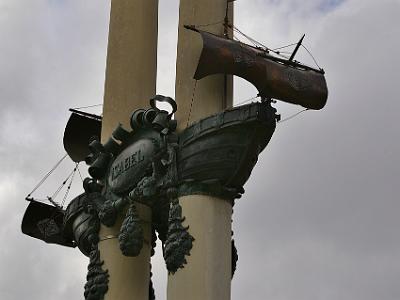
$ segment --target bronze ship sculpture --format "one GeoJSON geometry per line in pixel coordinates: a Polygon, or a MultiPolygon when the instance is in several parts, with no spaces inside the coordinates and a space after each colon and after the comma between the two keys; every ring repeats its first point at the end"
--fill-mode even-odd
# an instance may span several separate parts
{"type": "MultiPolygon", "coordinates": [[[[122,253],[127,256],[138,256],[143,245],[143,233],[140,219],[136,210],[136,203],[145,204],[152,209],[153,248],[157,238],[156,231],[163,246],[163,253],[168,271],[174,273],[184,266],[195,239],[190,233],[190,227],[183,226],[184,217],[178,200],[181,196],[199,194],[210,195],[225,199],[232,203],[244,193],[243,186],[250,176],[260,154],[270,141],[279,118],[271,104],[276,99],[316,110],[323,108],[327,100],[328,92],[323,70],[308,67],[293,60],[296,50],[288,60],[273,56],[265,50],[197,29],[191,25],[185,27],[200,34],[203,41],[203,47],[194,77],[197,81],[212,74],[230,74],[242,77],[254,85],[258,90],[261,101],[228,109],[198,121],[181,132],[176,132],[177,122],[172,117],[178,108],[173,99],[159,95],[150,100],[150,107],[136,110],[131,115],[130,130],[118,125],[107,142],[100,144],[101,117],[74,111],[64,132],[64,148],[74,162],[86,161],[91,178],[86,178],[83,183],[84,193],[74,198],[66,208],[41,203],[28,196],[30,202],[22,223],[22,232],[45,242],[71,247],[78,246],[82,253],[90,258],[85,295],[85,299],[102,300],[107,290],[109,272],[103,270],[98,246],[100,225],[114,226],[118,215],[125,211],[125,216],[118,238],[122,253]],[[156,101],[169,103],[173,112],[157,109],[156,101]]],[[[236,269],[237,252],[232,239],[232,272],[236,269]]],[[[154,300],[154,293],[150,287],[149,298],[154,300]]]]}
{"type": "Polygon", "coordinates": [[[210,75],[217,74],[231,74],[241,77],[254,85],[258,90],[260,96],[280,100],[294,104],[297,104],[309,109],[319,110],[325,106],[327,99],[328,93],[326,81],[324,76],[325,72],[321,69],[316,69],[294,61],[295,51],[290,59],[284,59],[273,55],[267,50],[259,48],[237,41],[200,30],[193,26],[186,26],[187,29],[197,32],[201,35],[203,42],[203,47],[194,78],[198,80],[210,75]]]}

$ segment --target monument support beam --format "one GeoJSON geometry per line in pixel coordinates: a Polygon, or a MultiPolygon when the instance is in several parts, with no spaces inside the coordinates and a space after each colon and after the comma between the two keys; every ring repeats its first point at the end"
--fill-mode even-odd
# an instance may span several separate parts
{"type": "MultiPolygon", "coordinates": [[[[156,87],[157,51],[158,0],[112,0],[109,33],[104,102],[102,132],[102,142],[106,142],[113,130],[117,127],[118,123],[122,123],[125,128],[129,128],[129,119],[132,111],[138,108],[147,107],[149,99],[155,95],[156,87]]],[[[138,205],[138,210],[143,223],[144,237],[145,241],[139,257],[125,257],[119,248],[118,237],[122,219],[112,228],[102,226],[99,235],[100,239],[99,248],[104,264],[103,268],[108,270],[110,277],[109,285],[105,300],[126,300],[130,299],[147,300],[149,293],[149,284],[151,240],[151,213],[150,208],[138,205]]]]}
{"type": "MultiPolygon", "coordinates": [[[[179,198],[185,220],[185,226],[189,226],[189,232],[194,237],[193,248],[185,266],[174,274],[170,274],[168,280],[168,300],[181,300],[189,298],[193,300],[229,300],[231,285],[231,221],[232,207],[230,201],[203,195],[191,195],[179,198]]],[[[198,25],[214,24],[206,26],[200,28],[219,35],[224,35],[224,22],[227,10],[227,0],[181,0],[180,7],[176,76],[176,99],[179,109],[175,115],[178,122],[178,130],[182,130],[194,122],[232,106],[232,98],[233,88],[231,76],[221,75],[214,75],[196,82],[193,78],[202,47],[201,37],[196,33],[185,29],[183,25],[198,25]]],[[[231,1],[228,6],[228,23],[233,24],[233,5],[231,1]]]]}

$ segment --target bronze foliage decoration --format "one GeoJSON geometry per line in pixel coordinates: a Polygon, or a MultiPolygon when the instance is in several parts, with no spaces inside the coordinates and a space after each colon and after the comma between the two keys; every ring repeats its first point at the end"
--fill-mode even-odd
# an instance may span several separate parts
{"type": "Polygon", "coordinates": [[[182,215],[182,209],[178,201],[178,199],[174,199],[171,204],[169,219],[169,225],[167,237],[164,250],[164,256],[167,268],[169,272],[173,274],[178,271],[179,268],[183,268],[186,263],[186,256],[190,256],[190,251],[192,248],[194,239],[188,231],[189,226],[185,227],[182,224],[185,219],[182,215]]]}
{"type": "Polygon", "coordinates": [[[101,266],[105,263],[100,259],[100,252],[96,246],[90,254],[90,262],[88,267],[87,282],[85,285],[85,289],[84,294],[86,300],[103,300],[106,293],[107,293],[108,289],[109,275],[107,270],[103,270],[101,266]]]}
{"type": "Polygon", "coordinates": [[[141,225],[141,221],[137,212],[135,204],[131,203],[121,227],[120,233],[118,237],[120,245],[120,249],[125,256],[138,256],[143,246],[143,229],[141,225]]]}

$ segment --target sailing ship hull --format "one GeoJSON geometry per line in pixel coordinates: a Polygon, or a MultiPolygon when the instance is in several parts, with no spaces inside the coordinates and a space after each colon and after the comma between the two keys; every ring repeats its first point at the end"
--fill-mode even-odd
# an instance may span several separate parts
{"type": "Polygon", "coordinates": [[[203,40],[203,47],[196,72],[194,78],[198,80],[210,75],[217,74],[232,74],[243,78],[253,84],[258,90],[261,96],[272,98],[299,105],[309,109],[313,109],[317,110],[323,108],[326,104],[328,93],[326,81],[323,72],[288,61],[286,63],[282,60],[280,61],[264,52],[264,51],[236,41],[217,36],[213,34],[195,29],[189,28],[200,33],[203,40]]]}
{"type": "Polygon", "coordinates": [[[266,147],[274,132],[276,124],[275,109],[264,103],[254,103],[227,110],[199,121],[186,129],[180,134],[178,156],[178,169],[179,179],[181,183],[194,181],[199,182],[208,182],[217,181],[224,186],[230,188],[241,188],[249,177],[261,151],[266,147]]]}

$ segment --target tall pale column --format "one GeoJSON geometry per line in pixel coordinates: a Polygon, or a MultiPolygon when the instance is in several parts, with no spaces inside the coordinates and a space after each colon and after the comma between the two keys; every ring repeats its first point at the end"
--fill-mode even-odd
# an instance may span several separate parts
{"type": "MultiPolygon", "coordinates": [[[[104,142],[108,139],[118,123],[122,123],[127,130],[129,127],[129,118],[132,111],[138,108],[147,107],[149,99],[155,95],[156,88],[158,0],[112,0],[109,34],[104,103],[102,130],[102,141],[104,142]]],[[[105,300],[148,300],[150,250],[151,234],[150,225],[151,213],[149,207],[141,206],[137,208],[144,223],[143,225],[145,241],[143,248],[139,256],[132,258],[123,256],[120,250],[117,237],[122,220],[112,228],[102,227],[99,234],[102,241],[99,244],[101,258],[104,262],[104,269],[108,269],[110,277],[109,288],[105,300]]]]}
{"type": "MultiPolygon", "coordinates": [[[[184,224],[189,226],[189,232],[195,239],[191,253],[184,268],[168,277],[168,300],[230,300],[231,276],[231,205],[228,201],[218,198],[200,195],[184,196],[179,199],[186,220],[184,224]]],[[[221,35],[225,32],[223,22],[226,14],[227,0],[181,0],[180,5],[179,31],[177,61],[176,99],[178,104],[178,111],[176,115],[180,130],[200,119],[223,110],[228,106],[232,105],[232,76],[216,75],[208,77],[196,82],[193,78],[202,47],[200,34],[184,29],[182,25],[201,25],[219,23],[214,25],[198,28],[221,35]]],[[[230,3],[228,13],[230,24],[233,20],[233,3],[230,3]]]]}

